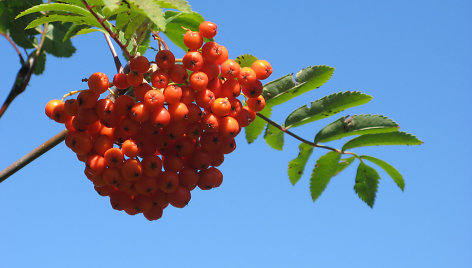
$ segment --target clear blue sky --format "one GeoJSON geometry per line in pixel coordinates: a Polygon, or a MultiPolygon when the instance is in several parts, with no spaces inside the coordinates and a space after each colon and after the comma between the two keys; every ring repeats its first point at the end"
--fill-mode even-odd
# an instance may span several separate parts
{"type": "MultiPolygon", "coordinates": [[[[375,207],[371,209],[357,198],[353,190],[355,165],[334,179],[316,203],[311,202],[308,188],[310,168],[296,186],[291,186],[286,173],[287,164],[298,152],[298,143],[288,136],[283,152],[271,150],[261,139],[248,146],[242,134],[238,138],[238,149],[223,163],[224,182],[220,188],[210,191],[194,191],[189,206],[183,209],[167,208],[161,221],[149,222],[141,215],[133,217],[111,209],[107,198],[99,197],[83,174],[83,166],[63,143],[0,185],[0,267],[351,267],[472,267],[472,177],[470,156],[472,127],[470,123],[472,74],[472,2],[463,0],[439,1],[251,1],[192,1],[193,9],[219,25],[217,41],[227,47],[232,58],[244,53],[251,53],[272,63],[275,78],[311,65],[327,65],[336,67],[335,76],[321,88],[278,108],[272,117],[280,122],[295,108],[325,95],[344,90],[359,90],[375,97],[370,103],[348,111],[343,114],[381,113],[399,122],[402,130],[416,134],[425,144],[413,147],[381,147],[361,149],[356,152],[382,158],[399,169],[406,181],[405,191],[401,192],[385,172],[380,172],[381,180],[375,207]]],[[[32,78],[30,86],[13,104],[0,121],[0,138],[3,142],[0,157],[0,170],[61,130],[61,126],[47,119],[43,111],[47,100],[58,98],[70,90],[83,89],[81,79],[97,71],[114,74],[114,65],[102,35],[97,33],[73,40],[79,51],[70,59],[48,57],[45,75],[32,78]]],[[[18,66],[17,57],[5,39],[0,39],[2,88],[0,98],[2,102],[13,83],[18,66]]],[[[337,118],[333,117],[294,131],[310,140],[319,128],[337,118]]],[[[326,152],[318,148],[307,166],[312,167],[317,157],[326,152]]]]}

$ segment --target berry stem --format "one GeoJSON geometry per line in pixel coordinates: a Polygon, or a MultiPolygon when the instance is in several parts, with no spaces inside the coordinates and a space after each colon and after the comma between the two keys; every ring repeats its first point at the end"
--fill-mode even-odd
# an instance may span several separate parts
{"type": "Polygon", "coordinates": [[[321,148],[333,151],[342,154],[349,154],[355,156],[356,158],[360,158],[357,155],[351,152],[344,152],[341,150],[327,146],[318,144],[313,142],[311,142],[297,135],[285,128],[270,119],[263,115],[259,113],[255,114],[260,118],[277,128],[283,132],[289,135],[302,142],[312,146],[314,147],[321,148]]]}
{"type": "Polygon", "coordinates": [[[51,149],[60,143],[65,139],[65,135],[68,131],[65,129],[33,150],[32,151],[16,161],[2,171],[0,173],[0,183],[2,182],[19,170],[21,169],[31,162],[51,149]]]}
{"type": "Polygon", "coordinates": [[[165,50],[169,50],[169,48],[165,41],[160,37],[159,32],[156,31],[152,31],[152,33],[154,37],[155,40],[158,40],[159,44],[163,43],[161,44],[163,45],[165,50]]]}
{"type": "Polygon", "coordinates": [[[116,33],[115,33],[105,24],[106,20],[104,20],[101,18],[99,16],[94,10],[93,12],[93,6],[89,5],[86,0],[82,0],[83,3],[89,11],[96,19],[101,25],[115,41],[120,47],[125,54],[128,60],[132,58],[132,57],[126,48],[126,47],[117,37],[116,33]]]}

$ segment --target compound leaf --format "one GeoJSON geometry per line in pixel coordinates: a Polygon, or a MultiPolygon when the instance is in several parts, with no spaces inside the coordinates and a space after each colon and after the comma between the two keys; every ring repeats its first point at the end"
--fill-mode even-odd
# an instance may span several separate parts
{"type": "Polygon", "coordinates": [[[362,155],[361,158],[370,161],[375,164],[382,168],[386,173],[390,175],[390,176],[401,190],[403,191],[405,185],[403,177],[400,173],[399,171],[389,164],[384,161],[374,157],[365,155],[362,155]]]}
{"type": "Polygon", "coordinates": [[[326,142],[343,138],[348,136],[355,135],[383,133],[397,131],[399,127],[397,123],[388,118],[381,115],[355,115],[349,118],[346,116],[341,118],[331,123],[322,129],[316,134],[315,139],[315,143],[320,142],[326,142]]]}
{"type": "Polygon", "coordinates": [[[285,125],[287,128],[300,126],[301,125],[318,120],[331,116],[348,108],[364,104],[370,101],[373,97],[359,92],[352,92],[348,91],[346,92],[342,92],[329,95],[315,101],[311,102],[311,106],[309,107],[305,105],[293,111],[285,120],[285,125]]]}
{"type": "Polygon", "coordinates": [[[19,18],[28,14],[31,14],[37,12],[47,12],[51,11],[64,12],[70,12],[70,15],[76,14],[77,15],[81,15],[89,18],[94,19],[93,15],[86,9],[85,8],[74,5],[62,3],[51,3],[49,4],[43,4],[37,5],[25,10],[18,15],[15,19],[19,18]]]}
{"type": "Polygon", "coordinates": [[[306,164],[313,151],[314,147],[309,145],[305,143],[301,143],[299,146],[299,153],[297,157],[289,162],[288,167],[288,175],[292,185],[294,185],[298,182],[302,175],[305,169],[306,164]]]}
{"type": "Polygon", "coordinates": [[[374,204],[378,187],[378,183],[380,178],[376,170],[362,162],[358,166],[355,182],[354,189],[360,198],[372,208],[374,204]]]}
{"type": "Polygon", "coordinates": [[[352,139],[345,144],[342,149],[344,151],[348,149],[367,146],[390,145],[418,145],[424,143],[418,139],[418,138],[411,134],[403,132],[391,132],[387,133],[368,134],[357,137],[352,139]]]}
{"type": "Polygon", "coordinates": [[[314,202],[320,196],[330,181],[331,178],[335,175],[338,168],[338,164],[341,156],[342,155],[336,152],[332,151],[326,154],[318,159],[312,173],[310,184],[311,195],[314,202]]]}
{"type": "Polygon", "coordinates": [[[32,21],[27,25],[26,29],[29,29],[34,28],[47,22],[69,22],[77,24],[87,24],[92,26],[101,27],[98,22],[89,18],[83,17],[85,16],[65,15],[51,14],[39,18],[32,21]]]}
{"type": "Polygon", "coordinates": [[[70,23],[64,23],[54,22],[48,24],[46,37],[45,38],[43,47],[44,51],[57,57],[68,57],[72,56],[76,49],[72,44],[70,39],[63,41],[68,29],[71,25],[70,23]]]}

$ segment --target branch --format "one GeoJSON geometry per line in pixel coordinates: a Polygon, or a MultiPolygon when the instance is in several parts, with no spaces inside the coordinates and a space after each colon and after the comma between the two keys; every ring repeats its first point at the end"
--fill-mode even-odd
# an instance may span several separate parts
{"type": "Polygon", "coordinates": [[[256,114],[256,115],[267,122],[280,130],[285,133],[304,143],[305,143],[314,147],[321,148],[333,151],[342,154],[349,154],[353,155],[357,157],[354,153],[350,152],[344,152],[338,149],[327,146],[316,144],[318,143],[311,142],[297,135],[285,128],[270,119],[259,113],[256,114]]]}
{"type": "Polygon", "coordinates": [[[0,35],[4,36],[9,42],[13,47],[19,56],[20,60],[20,63],[23,64],[24,64],[25,61],[21,53],[18,48],[9,35],[4,33],[0,32],[0,35]]]}
{"type": "Polygon", "coordinates": [[[39,45],[36,48],[35,54],[29,56],[27,61],[22,64],[22,66],[18,72],[13,86],[7,98],[0,109],[0,118],[1,118],[9,106],[16,97],[23,92],[24,92],[30,80],[34,70],[36,62],[41,52],[44,42],[47,31],[48,23],[46,22],[43,27],[43,30],[41,36],[39,45]]]}
{"type": "Polygon", "coordinates": [[[128,60],[132,58],[132,57],[126,48],[126,44],[125,46],[117,37],[116,33],[115,33],[104,23],[106,20],[99,17],[99,15],[94,11],[93,10],[93,6],[89,5],[86,0],[82,0],[83,3],[89,11],[96,19],[108,33],[115,41],[120,47],[125,54],[128,60]]]}
{"type": "Polygon", "coordinates": [[[65,129],[56,135],[27,154],[12,164],[2,171],[0,173],[0,183],[2,182],[19,170],[34,160],[54,147],[60,143],[65,139],[65,136],[68,131],[65,129]]]}
{"type": "Polygon", "coordinates": [[[123,71],[123,67],[121,63],[114,47],[112,43],[109,35],[104,33],[105,38],[111,52],[114,59],[115,65],[118,73],[124,72],[123,71]]]}

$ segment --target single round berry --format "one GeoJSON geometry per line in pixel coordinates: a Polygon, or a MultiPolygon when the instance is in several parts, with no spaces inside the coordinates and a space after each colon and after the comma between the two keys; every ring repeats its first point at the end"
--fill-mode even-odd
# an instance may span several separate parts
{"type": "Polygon", "coordinates": [[[171,51],[167,50],[162,50],[158,52],[155,57],[155,61],[157,65],[160,69],[170,69],[175,63],[175,57],[173,53],[171,51]]]}
{"type": "Polygon", "coordinates": [[[103,93],[108,90],[109,86],[109,80],[106,74],[99,72],[97,72],[93,74],[88,78],[88,83],[89,89],[93,92],[97,94],[99,94],[103,93]]]}
{"type": "Polygon", "coordinates": [[[203,39],[202,35],[198,32],[188,30],[184,35],[183,39],[184,43],[188,48],[192,50],[196,50],[200,48],[203,44],[203,39]]]}
{"type": "Polygon", "coordinates": [[[217,26],[215,23],[208,21],[203,21],[199,26],[199,31],[202,36],[209,39],[213,38],[217,33],[217,26]]]}
{"type": "Polygon", "coordinates": [[[262,80],[263,80],[269,77],[272,73],[272,68],[269,62],[268,62],[264,60],[258,60],[254,61],[251,67],[253,69],[256,74],[257,79],[262,80]]]}
{"type": "Polygon", "coordinates": [[[140,73],[146,73],[149,69],[150,68],[150,64],[148,60],[145,56],[138,56],[131,59],[130,62],[129,67],[130,65],[130,70],[139,72],[140,73]]]}

